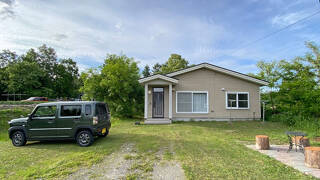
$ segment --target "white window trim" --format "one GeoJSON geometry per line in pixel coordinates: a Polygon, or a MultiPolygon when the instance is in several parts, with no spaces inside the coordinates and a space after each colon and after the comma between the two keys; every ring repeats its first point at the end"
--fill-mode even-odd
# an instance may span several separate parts
{"type": "Polygon", "coordinates": [[[182,113],[195,114],[208,114],[209,104],[209,95],[208,91],[176,91],[176,113],[178,114],[182,113]],[[178,93],[192,93],[192,112],[178,112],[178,93]],[[193,93],[206,93],[207,95],[207,108],[206,112],[193,112],[193,93]]]}
{"type": "Polygon", "coordinates": [[[225,103],[226,101],[226,109],[250,109],[250,97],[249,92],[225,92],[225,97],[226,99],[225,103]],[[239,102],[238,95],[239,94],[247,94],[248,96],[248,106],[249,107],[245,108],[238,107],[239,102]],[[228,107],[228,94],[236,94],[236,107],[228,107]]]}

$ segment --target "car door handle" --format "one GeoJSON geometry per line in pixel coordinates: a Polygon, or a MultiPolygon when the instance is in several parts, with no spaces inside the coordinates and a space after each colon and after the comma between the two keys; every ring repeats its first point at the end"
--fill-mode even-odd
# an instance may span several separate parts
{"type": "Polygon", "coordinates": [[[54,120],[48,120],[48,124],[50,124],[54,123],[54,120]]]}

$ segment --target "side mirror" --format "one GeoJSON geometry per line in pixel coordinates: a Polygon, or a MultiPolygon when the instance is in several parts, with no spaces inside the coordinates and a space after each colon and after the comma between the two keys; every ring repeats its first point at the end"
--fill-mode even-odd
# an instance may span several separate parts
{"type": "Polygon", "coordinates": [[[27,116],[30,121],[32,119],[32,115],[30,114],[27,115],[27,116]]]}

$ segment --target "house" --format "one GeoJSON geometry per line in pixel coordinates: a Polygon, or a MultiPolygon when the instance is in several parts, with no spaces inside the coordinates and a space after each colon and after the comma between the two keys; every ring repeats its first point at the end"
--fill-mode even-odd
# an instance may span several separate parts
{"type": "Polygon", "coordinates": [[[260,94],[260,87],[268,85],[267,81],[262,80],[234,71],[206,63],[204,63],[167,74],[158,74],[139,79],[139,83],[143,84],[145,88],[145,103],[144,116],[146,124],[165,124],[174,121],[218,121],[241,120],[249,120],[260,119],[261,115],[260,94]]]}

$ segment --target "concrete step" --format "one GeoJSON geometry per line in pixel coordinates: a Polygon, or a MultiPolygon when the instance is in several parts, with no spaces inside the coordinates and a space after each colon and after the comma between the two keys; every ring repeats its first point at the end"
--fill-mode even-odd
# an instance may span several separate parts
{"type": "Polygon", "coordinates": [[[167,119],[148,119],[144,121],[144,124],[170,124],[173,122],[171,120],[167,119]]]}

